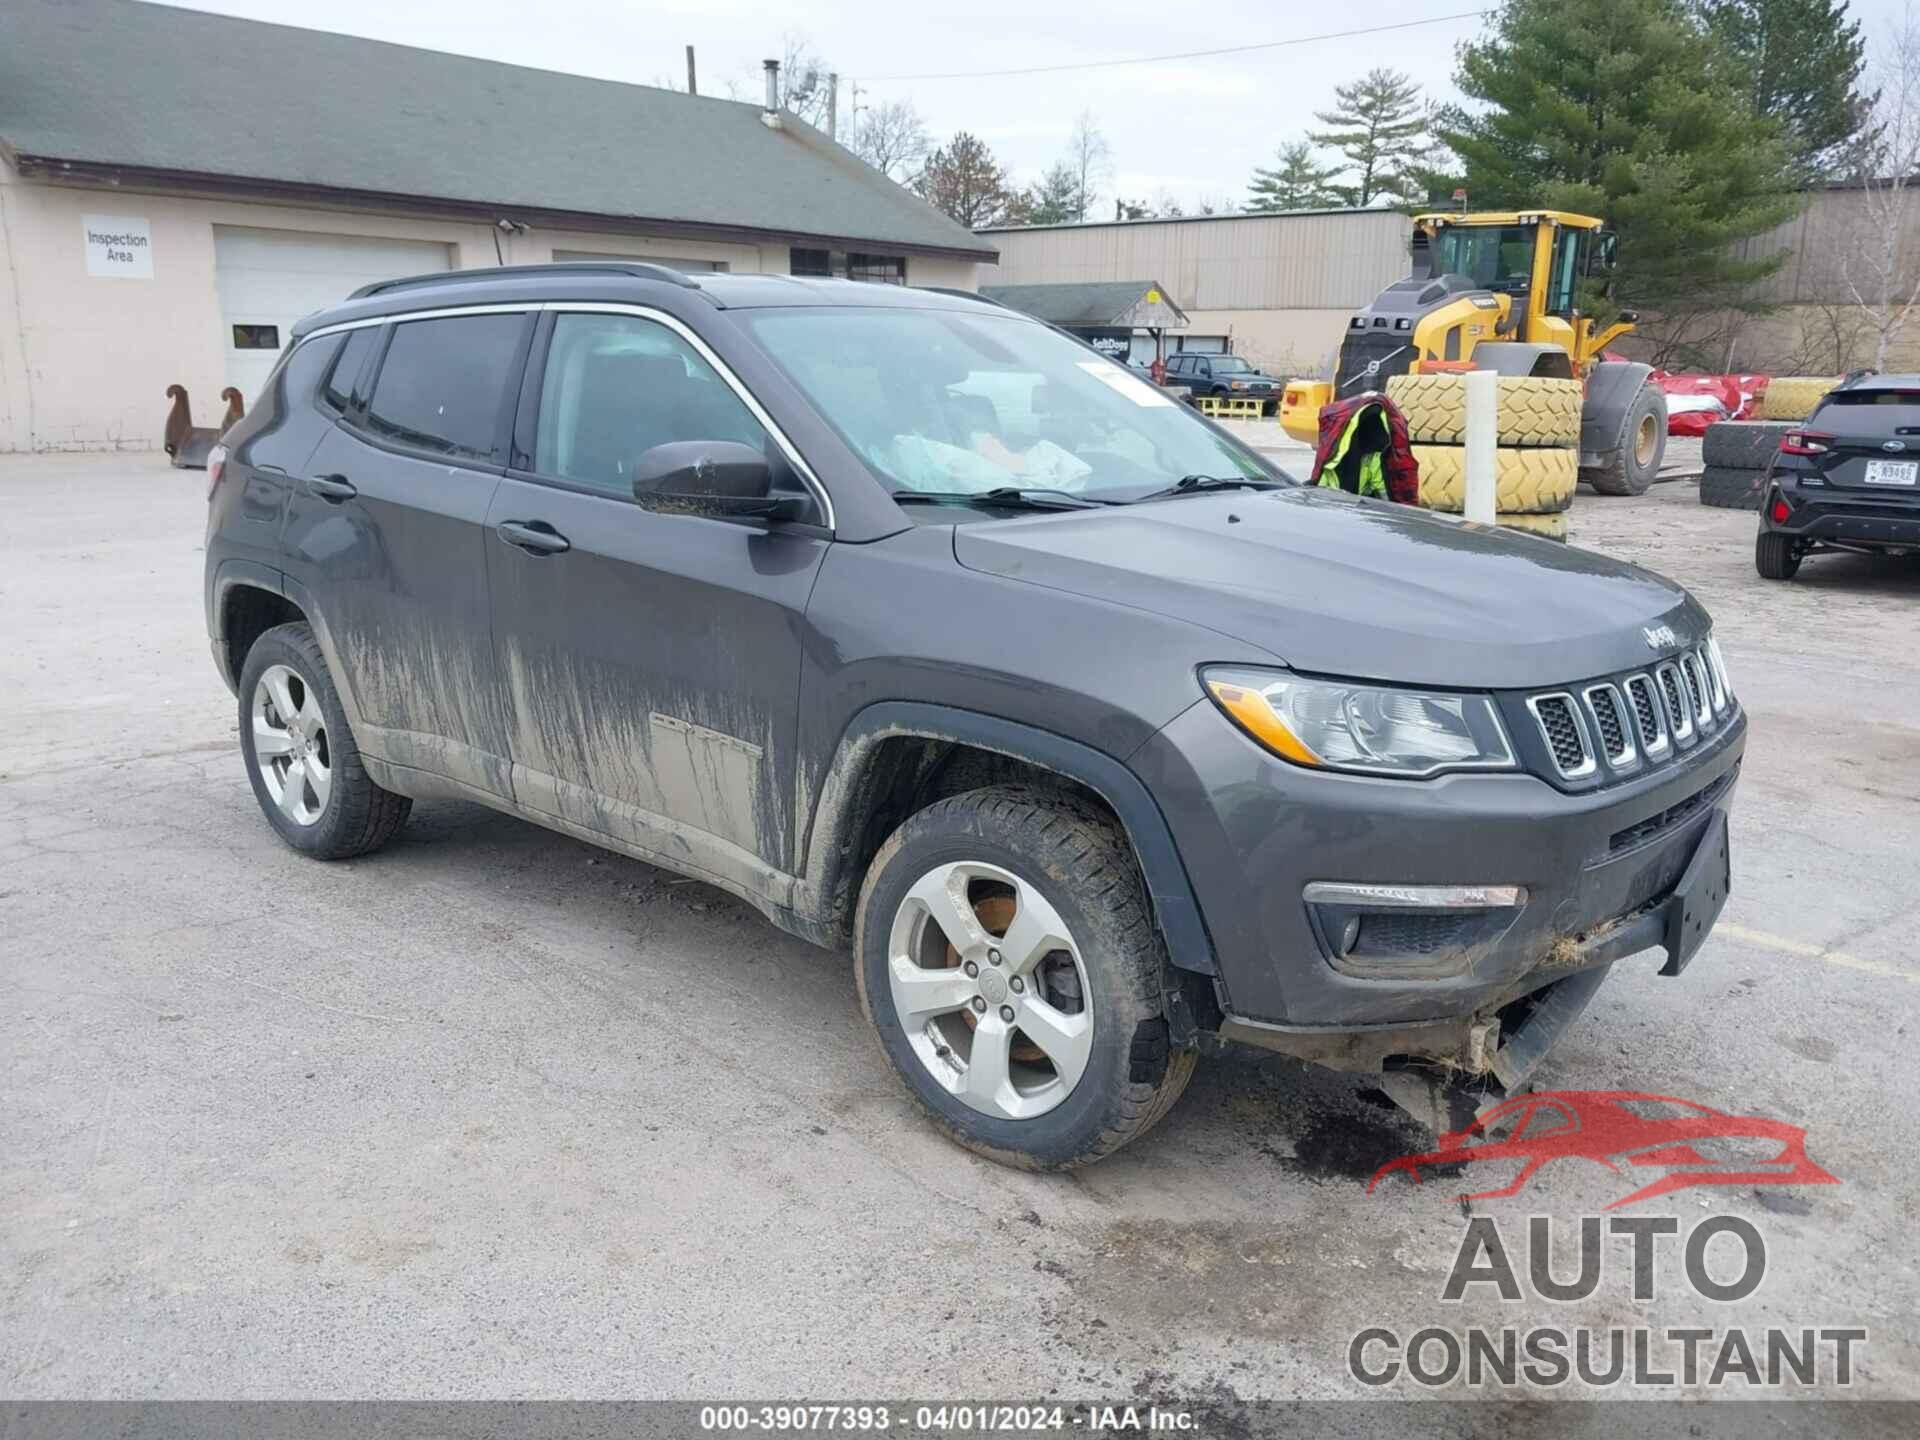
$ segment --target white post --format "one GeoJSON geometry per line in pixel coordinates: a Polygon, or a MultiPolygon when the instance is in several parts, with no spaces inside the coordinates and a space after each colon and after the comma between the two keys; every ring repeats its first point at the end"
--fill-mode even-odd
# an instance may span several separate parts
{"type": "Polygon", "coordinates": [[[1465,475],[1464,516],[1466,520],[1491,525],[1496,523],[1497,495],[1498,375],[1493,370],[1472,370],[1463,373],[1465,408],[1465,475]]]}

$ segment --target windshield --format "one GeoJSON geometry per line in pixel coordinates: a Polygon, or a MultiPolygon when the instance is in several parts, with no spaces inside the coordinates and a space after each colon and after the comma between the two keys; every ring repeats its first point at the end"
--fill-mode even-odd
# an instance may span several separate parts
{"type": "Polygon", "coordinates": [[[931,310],[822,308],[746,311],[740,317],[821,414],[893,491],[967,496],[1011,489],[1058,490],[1095,500],[1126,501],[1168,488],[1191,476],[1270,482],[1278,478],[1254,453],[1215,433],[1186,407],[1129,371],[1043,326],[1016,317],[931,310]]]}
{"type": "Polygon", "coordinates": [[[1212,370],[1216,375],[1223,374],[1248,373],[1253,368],[1245,361],[1237,357],[1227,356],[1217,356],[1212,359],[1212,370]]]}
{"type": "Polygon", "coordinates": [[[1534,255],[1534,231],[1528,226],[1507,227],[1452,227],[1442,230],[1433,243],[1437,273],[1461,275],[1481,288],[1499,290],[1525,289],[1530,284],[1534,255]]]}

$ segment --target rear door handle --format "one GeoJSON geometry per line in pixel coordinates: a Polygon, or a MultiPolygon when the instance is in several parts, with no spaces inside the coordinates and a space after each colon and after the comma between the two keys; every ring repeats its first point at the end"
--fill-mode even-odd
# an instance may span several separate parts
{"type": "Polygon", "coordinates": [[[570,549],[570,542],[544,521],[504,521],[495,528],[501,540],[530,554],[545,555],[564,553],[570,549]]]}
{"type": "Polygon", "coordinates": [[[357,488],[342,475],[332,474],[307,478],[303,484],[310,493],[330,503],[339,504],[358,495],[357,488]]]}

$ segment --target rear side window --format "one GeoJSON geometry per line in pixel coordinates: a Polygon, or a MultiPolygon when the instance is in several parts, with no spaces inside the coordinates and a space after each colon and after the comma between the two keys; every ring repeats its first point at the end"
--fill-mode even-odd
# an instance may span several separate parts
{"type": "Polygon", "coordinates": [[[517,361],[525,326],[524,315],[466,315],[397,324],[367,405],[366,426],[372,433],[402,444],[459,458],[491,461],[499,455],[503,397],[517,361]]]}
{"type": "Polygon", "coordinates": [[[330,372],[330,365],[343,347],[346,336],[334,335],[296,345],[282,362],[287,397],[293,401],[303,401],[311,397],[315,386],[321,376],[330,372]]]}
{"type": "Polygon", "coordinates": [[[1836,392],[1827,397],[1807,422],[1810,427],[1839,427],[1848,431],[1880,435],[1907,431],[1920,425],[1920,392],[1909,390],[1867,389],[1836,392]]]}
{"type": "Polygon", "coordinates": [[[343,412],[355,407],[366,398],[356,390],[355,383],[364,368],[365,362],[379,335],[377,326],[349,332],[345,348],[341,350],[322,391],[323,397],[334,409],[343,412]]]}
{"type": "Polygon", "coordinates": [[[704,359],[679,334],[651,320],[616,314],[565,313],[556,317],[542,383],[534,462],[535,471],[631,499],[633,462],[654,445],[688,441],[732,441],[749,445],[776,459],[770,438],[744,404],[704,359]]]}

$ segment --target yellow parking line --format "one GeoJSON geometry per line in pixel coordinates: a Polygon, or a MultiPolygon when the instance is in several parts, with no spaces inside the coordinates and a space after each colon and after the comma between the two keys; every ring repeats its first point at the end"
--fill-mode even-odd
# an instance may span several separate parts
{"type": "Polygon", "coordinates": [[[1716,932],[1737,940],[1782,953],[1810,958],[1839,967],[1920,984],[1920,972],[1904,969],[1888,963],[1867,959],[1844,952],[1721,921],[1715,927],[1716,932]]]}

